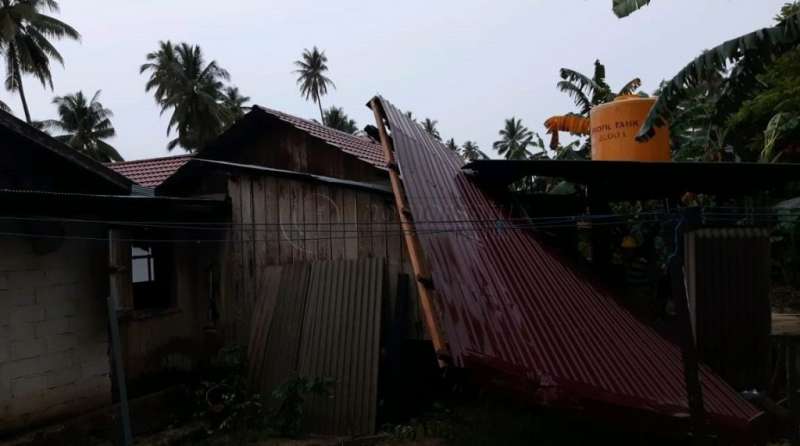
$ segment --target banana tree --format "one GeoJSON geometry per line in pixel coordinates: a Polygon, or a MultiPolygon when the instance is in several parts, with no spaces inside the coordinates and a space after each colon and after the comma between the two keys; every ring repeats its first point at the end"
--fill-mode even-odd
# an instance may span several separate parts
{"type": "Polygon", "coordinates": [[[559,71],[562,80],[557,83],[558,89],[571,97],[580,112],[553,116],[544,123],[551,137],[550,146],[554,151],[559,145],[559,132],[568,132],[574,135],[584,136],[589,134],[589,115],[592,107],[612,101],[621,96],[634,95],[641,86],[641,80],[637,78],[632,79],[615,93],[606,82],[606,68],[600,61],[596,60],[592,78],[574,70],[563,68],[559,71]]]}
{"type": "Polygon", "coordinates": [[[672,118],[678,107],[696,87],[702,87],[717,78],[720,72],[730,72],[722,83],[715,109],[718,118],[723,118],[738,110],[742,103],[758,84],[758,76],[780,56],[800,46],[800,14],[795,7],[780,16],[777,26],[761,29],[727,41],[716,47],[706,51],[688,64],[673,78],[665,83],[656,102],[636,137],[641,141],[646,141],[653,137],[658,128],[665,126],[672,118]]]}
{"type": "Polygon", "coordinates": [[[613,10],[617,17],[622,18],[626,17],[636,11],[649,4],[651,0],[613,0],[613,10]]]}

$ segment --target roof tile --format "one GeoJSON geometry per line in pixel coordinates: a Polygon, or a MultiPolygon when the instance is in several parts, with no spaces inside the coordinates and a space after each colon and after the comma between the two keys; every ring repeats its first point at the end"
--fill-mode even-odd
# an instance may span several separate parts
{"type": "Polygon", "coordinates": [[[178,156],[164,157],[112,163],[105,164],[110,168],[142,186],[149,187],[157,187],[188,161],[192,159],[192,155],[180,155],[178,156]]]}
{"type": "Polygon", "coordinates": [[[283,121],[292,125],[296,128],[324,141],[329,144],[340,149],[344,152],[352,155],[376,167],[383,169],[386,165],[382,146],[369,138],[350,134],[323,125],[317,122],[301,118],[275,110],[259,106],[261,110],[282,120],[283,121]]]}

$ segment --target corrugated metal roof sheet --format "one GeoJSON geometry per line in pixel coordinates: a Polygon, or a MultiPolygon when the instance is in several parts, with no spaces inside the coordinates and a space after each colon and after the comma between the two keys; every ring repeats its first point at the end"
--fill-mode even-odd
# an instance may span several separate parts
{"type": "Polygon", "coordinates": [[[296,376],[307,378],[334,378],[333,398],[319,396],[309,397],[305,404],[304,430],[324,434],[358,435],[374,433],[376,421],[381,309],[385,284],[385,263],[380,257],[356,260],[342,260],[297,264],[270,268],[266,273],[267,285],[255,307],[248,350],[250,383],[257,390],[267,396],[278,386],[296,376]]]}
{"type": "Polygon", "coordinates": [[[149,187],[157,187],[188,161],[192,159],[192,155],[178,155],[180,156],[164,157],[113,163],[107,163],[106,166],[142,186],[149,187]]]}
{"type": "Polygon", "coordinates": [[[385,162],[383,158],[383,153],[381,145],[366,137],[354,135],[331,128],[314,121],[308,120],[260,106],[255,106],[254,109],[261,110],[282,120],[292,125],[298,129],[324,141],[329,144],[340,149],[344,152],[353,155],[366,162],[382,169],[385,168],[385,162]]]}
{"type": "MultiPolygon", "coordinates": [[[[411,211],[416,221],[460,222],[450,230],[420,231],[419,235],[440,301],[438,305],[442,326],[456,365],[485,367],[496,374],[515,377],[519,389],[536,387],[534,398],[541,402],[612,406],[673,418],[688,414],[686,390],[679,349],[636,319],[613,299],[572,268],[555,253],[545,248],[533,232],[469,222],[502,221],[509,218],[484,192],[462,173],[462,160],[440,142],[434,140],[387,101],[378,97],[387,118],[411,211]]],[[[704,366],[701,375],[705,407],[716,426],[739,431],[747,430],[750,421],[761,413],[704,366]]]]}
{"type": "Polygon", "coordinates": [[[384,260],[375,258],[322,262],[312,264],[299,358],[298,371],[300,376],[335,378],[333,398],[317,397],[310,399],[306,414],[306,427],[310,432],[353,435],[374,433],[376,421],[381,309],[384,287],[384,260]]]}

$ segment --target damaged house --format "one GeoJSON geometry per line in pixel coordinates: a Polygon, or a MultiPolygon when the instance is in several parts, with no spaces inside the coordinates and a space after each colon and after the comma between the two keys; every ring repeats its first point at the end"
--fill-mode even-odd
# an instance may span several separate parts
{"type": "MultiPolygon", "coordinates": [[[[121,354],[127,383],[133,396],[165,386],[173,377],[201,369],[223,345],[245,346],[250,388],[265,395],[295,376],[333,378],[335,399],[311,398],[305,428],[314,433],[353,435],[373,434],[380,418],[378,401],[397,383],[384,379],[403,367],[412,374],[420,363],[462,370],[466,381],[530,404],[563,409],[620,423],[635,418],[645,431],[692,432],[698,422],[713,432],[733,438],[754,438],[762,427],[763,411],[739,394],[748,378],[731,387],[731,375],[692,360],[686,345],[670,340],[632,312],[594,275],[577,267],[527,220],[520,228],[511,223],[532,217],[510,212],[505,201],[508,183],[531,175],[564,178],[586,185],[587,164],[547,164],[548,172],[535,171],[541,164],[477,162],[469,165],[380,96],[370,101],[378,131],[355,136],[274,110],[257,106],[196,154],[100,165],[0,111],[2,211],[0,288],[0,434],[111,405],[113,384],[108,304],[119,326],[121,354]],[[417,362],[406,360],[409,344],[417,362]]],[[[769,335],[768,282],[752,280],[753,299],[741,298],[757,317],[737,320],[763,340],[769,335]]],[[[694,263],[688,263],[690,294],[700,296],[712,285],[699,286],[694,263]]],[[[788,181],[796,172],[759,168],[777,181],[788,181]]],[[[695,307],[714,314],[713,308],[701,302],[695,307]]],[[[764,342],[752,348],[763,354],[764,342]]]]}

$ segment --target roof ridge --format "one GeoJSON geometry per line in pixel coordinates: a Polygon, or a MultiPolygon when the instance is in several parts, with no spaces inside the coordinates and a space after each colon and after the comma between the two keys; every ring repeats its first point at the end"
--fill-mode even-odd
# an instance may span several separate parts
{"type": "Polygon", "coordinates": [[[194,157],[194,154],[186,154],[160,157],[139,159],[135,160],[130,160],[118,162],[114,162],[104,163],[105,165],[110,166],[117,166],[125,164],[130,164],[143,162],[156,161],[161,161],[171,159],[178,159],[188,157],[194,157]]]}
{"type": "Polygon", "coordinates": [[[301,117],[260,105],[254,105],[253,107],[272,114],[282,115],[293,119],[297,119],[305,122],[340,134],[343,136],[353,138],[363,142],[377,145],[381,145],[370,138],[366,138],[358,135],[353,134],[328,126],[314,120],[301,117]]]}

